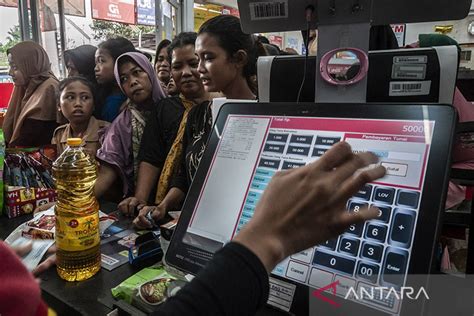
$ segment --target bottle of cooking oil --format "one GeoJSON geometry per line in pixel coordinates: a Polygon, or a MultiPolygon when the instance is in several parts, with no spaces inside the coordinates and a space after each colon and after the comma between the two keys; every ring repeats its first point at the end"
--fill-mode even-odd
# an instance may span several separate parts
{"type": "Polygon", "coordinates": [[[81,138],[69,138],[67,141],[68,147],[57,159],[53,165],[53,177],[56,183],[58,199],[55,209],[56,221],[55,237],[57,249],[57,270],[60,277],[68,281],[80,281],[90,278],[99,271],[101,262],[100,247],[98,203],[94,195],[94,187],[97,177],[97,168],[93,158],[88,155],[81,146],[82,142],[81,138]]]}

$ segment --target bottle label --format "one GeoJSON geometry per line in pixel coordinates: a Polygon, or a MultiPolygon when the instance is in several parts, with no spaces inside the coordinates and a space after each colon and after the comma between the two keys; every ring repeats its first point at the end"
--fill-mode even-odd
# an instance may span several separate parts
{"type": "Polygon", "coordinates": [[[100,240],[99,231],[99,215],[97,213],[92,215],[79,217],[78,218],[57,216],[56,217],[55,238],[57,247],[62,250],[71,251],[80,251],[89,249],[99,244],[100,240]]]}

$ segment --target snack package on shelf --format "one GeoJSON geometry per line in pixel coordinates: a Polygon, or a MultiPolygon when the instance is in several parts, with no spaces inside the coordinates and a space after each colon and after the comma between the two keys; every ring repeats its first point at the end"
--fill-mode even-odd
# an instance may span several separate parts
{"type": "Polygon", "coordinates": [[[4,188],[5,192],[4,197],[6,215],[11,218],[30,213],[39,206],[56,201],[56,192],[54,188],[54,182],[51,175],[51,168],[55,153],[54,149],[49,147],[37,149],[8,149],[5,158],[3,179],[5,184],[4,188]]]}

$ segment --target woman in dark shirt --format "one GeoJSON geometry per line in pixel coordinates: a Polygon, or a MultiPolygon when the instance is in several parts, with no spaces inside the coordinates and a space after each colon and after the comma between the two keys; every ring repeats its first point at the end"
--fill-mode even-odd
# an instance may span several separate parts
{"type": "MultiPolygon", "coordinates": [[[[245,99],[256,100],[255,78],[256,72],[256,62],[259,55],[266,55],[263,46],[252,36],[242,32],[239,18],[224,15],[210,19],[201,26],[196,42],[196,52],[199,57],[199,65],[198,72],[207,92],[222,92],[224,96],[230,99],[245,99]]],[[[154,222],[164,217],[168,211],[180,207],[192,181],[206,147],[208,138],[212,127],[212,111],[209,103],[203,103],[196,106],[190,111],[186,127],[185,135],[183,142],[184,153],[180,167],[171,184],[171,189],[156,208],[145,207],[140,212],[135,222],[140,227],[149,228],[155,224],[154,222]]]]}
{"type": "Polygon", "coordinates": [[[96,157],[101,165],[95,187],[95,195],[98,199],[110,191],[118,179],[122,186],[122,196],[128,196],[134,192],[139,162],[138,158],[141,141],[149,117],[161,99],[165,98],[165,94],[159,83],[152,65],[143,53],[137,52],[130,52],[122,55],[117,59],[114,72],[117,81],[124,94],[128,96],[129,101],[124,109],[105,132],[101,147],[97,152],[96,157]]]}
{"type": "Polygon", "coordinates": [[[197,33],[180,33],[169,46],[169,56],[172,56],[172,76],[182,94],[178,97],[172,97],[163,99],[151,115],[144,133],[140,148],[139,157],[140,162],[136,189],[134,196],[123,200],[119,205],[119,209],[124,213],[132,216],[137,206],[146,205],[149,200],[152,204],[158,204],[162,201],[169,189],[171,177],[176,171],[180,164],[183,147],[182,143],[185,136],[185,129],[189,111],[197,104],[208,104],[210,96],[204,89],[197,70],[199,61],[194,50],[197,33]],[[150,194],[159,182],[156,194],[150,200],[150,194]]]}
{"type": "Polygon", "coordinates": [[[95,77],[98,84],[98,100],[94,115],[98,119],[112,122],[119,114],[121,109],[125,104],[127,98],[121,90],[115,79],[114,72],[115,63],[119,56],[125,53],[136,51],[134,46],[128,39],[121,37],[117,37],[115,38],[111,38],[99,44],[98,48],[95,53],[95,77]]]}

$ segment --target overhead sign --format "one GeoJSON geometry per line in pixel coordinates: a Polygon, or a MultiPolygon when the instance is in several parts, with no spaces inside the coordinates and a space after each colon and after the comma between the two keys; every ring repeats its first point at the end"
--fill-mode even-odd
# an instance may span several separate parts
{"type": "Polygon", "coordinates": [[[143,25],[155,26],[156,21],[155,16],[155,1],[153,0],[137,0],[137,23],[143,25]]]}
{"type": "Polygon", "coordinates": [[[99,19],[130,24],[136,24],[135,4],[135,0],[91,0],[92,12],[92,17],[95,19],[99,19]]]}

